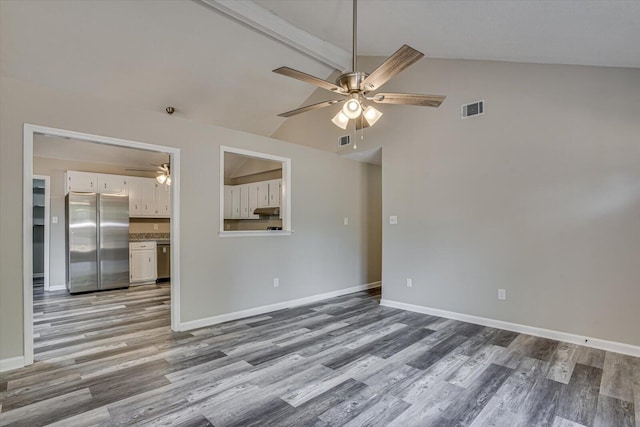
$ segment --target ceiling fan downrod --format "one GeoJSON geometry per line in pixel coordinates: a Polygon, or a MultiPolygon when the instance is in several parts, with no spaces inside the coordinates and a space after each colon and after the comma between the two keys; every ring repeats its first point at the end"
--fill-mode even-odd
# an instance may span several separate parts
{"type": "Polygon", "coordinates": [[[354,74],[357,70],[357,0],[353,0],[353,10],[352,17],[353,23],[352,32],[353,30],[352,37],[352,71],[354,74]]]}

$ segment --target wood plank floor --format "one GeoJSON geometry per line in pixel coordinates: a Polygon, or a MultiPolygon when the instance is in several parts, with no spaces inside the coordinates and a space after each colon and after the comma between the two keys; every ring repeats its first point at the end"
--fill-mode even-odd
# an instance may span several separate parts
{"type": "Polygon", "coordinates": [[[70,296],[63,292],[34,292],[35,365],[0,375],[0,425],[118,426],[123,425],[231,426],[640,426],[640,359],[516,333],[379,306],[379,294],[363,292],[183,333],[170,332],[168,284],[135,287],[127,290],[70,296]]]}

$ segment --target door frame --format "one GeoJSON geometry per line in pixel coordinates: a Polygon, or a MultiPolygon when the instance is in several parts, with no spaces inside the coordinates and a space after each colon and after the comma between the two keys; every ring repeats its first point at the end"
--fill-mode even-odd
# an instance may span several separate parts
{"type": "Polygon", "coordinates": [[[44,201],[45,205],[44,210],[44,267],[43,280],[44,278],[44,290],[49,292],[50,286],[49,277],[50,279],[50,246],[49,248],[50,240],[50,176],[44,175],[33,175],[32,181],[36,179],[45,181],[45,188],[44,201]]]}
{"type": "Polygon", "coordinates": [[[89,142],[166,153],[170,155],[172,177],[171,208],[171,232],[170,239],[172,251],[171,264],[172,277],[171,282],[171,302],[170,306],[171,326],[172,331],[180,331],[180,202],[180,149],[178,148],[115,138],[26,123],[23,126],[23,329],[24,351],[24,364],[29,365],[34,363],[33,321],[33,279],[32,275],[33,267],[33,229],[32,195],[33,187],[33,145],[34,135],[38,134],[78,139],[89,142]]]}

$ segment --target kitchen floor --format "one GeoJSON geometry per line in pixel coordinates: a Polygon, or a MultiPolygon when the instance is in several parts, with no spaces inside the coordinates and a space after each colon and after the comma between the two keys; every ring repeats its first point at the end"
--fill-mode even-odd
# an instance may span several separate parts
{"type": "Polygon", "coordinates": [[[36,361],[35,365],[0,375],[0,425],[90,425],[343,426],[385,425],[407,426],[490,426],[640,426],[640,359],[541,338],[379,306],[379,292],[363,292],[188,332],[172,333],[169,328],[169,284],[137,286],[129,289],[73,296],[35,291],[34,302],[36,361]]]}

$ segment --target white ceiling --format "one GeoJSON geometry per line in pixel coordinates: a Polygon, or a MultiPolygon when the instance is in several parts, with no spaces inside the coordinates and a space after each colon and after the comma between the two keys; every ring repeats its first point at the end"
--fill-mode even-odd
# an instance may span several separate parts
{"type": "MultiPolygon", "coordinates": [[[[284,122],[277,114],[297,107],[312,94],[315,87],[272,73],[272,69],[285,65],[326,79],[333,69],[197,1],[116,1],[36,0],[0,1],[0,72],[4,75],[76,93],[114,101],[137,108],[163,113],[166,106],[175,106],[177,116],[269,136],[284,122]]],[[[640,1],[544,0],[437,0],[360,0],[359,5],[359,54],[387,56],[406,43],[434,57],[640,67],[640,1]]],[[[268,9],[298,27],[350,52],[351,4],[349,0],[296,1],[288,0],[258,0],[257,4],[268,9]]]]}
{"type": "Polygon", "coordinates": [[[34,139],[33,156],[37,157],[93,163],[98,163],[119,166],[123,169],[131,168],[155,170],[155,165],[169,162],[170,158],[169,154],[123,147],[101,144],[75,139],[35,134],[34,139]]]}
{"type": "MultiPolygon", "coordinates": [[[[358,54],[369,56],[388,56],[403,44],[407,44],[435,58],[453,58],[582,65],[640,67],[640,1],[634,0],[422,0],[359,0],[358,5],[358,54]]],[[[351,28],[352,0],[293,1],[289,0],[257,0],[259,4],[288,21],[323,39],[351,52],[351,28]]]]}

